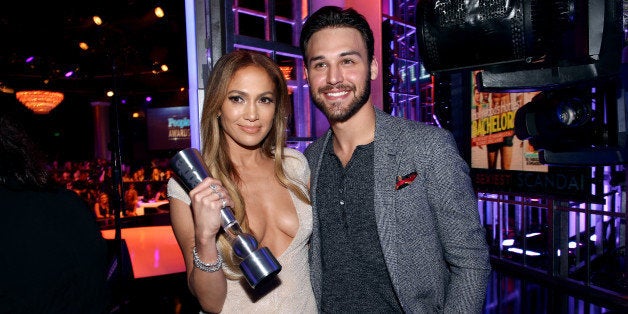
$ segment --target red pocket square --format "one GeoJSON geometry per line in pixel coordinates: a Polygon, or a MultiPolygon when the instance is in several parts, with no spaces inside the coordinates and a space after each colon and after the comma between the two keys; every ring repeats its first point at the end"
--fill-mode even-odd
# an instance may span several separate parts
{"type": "Polygon", "coordinates": [[[397,181],[395,186],[395,190],[397,190],[401,189],[405,187],[414,181],[417,176],[417,172],[413,172],[403,177],[401,176],[397,176],[397,181]]]}

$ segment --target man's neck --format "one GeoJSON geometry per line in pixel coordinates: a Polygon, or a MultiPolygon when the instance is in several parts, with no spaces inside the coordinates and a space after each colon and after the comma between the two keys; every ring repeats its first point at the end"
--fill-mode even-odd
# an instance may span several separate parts
{"type": "Polygon", "coordinates": [[[331,125],[333,132],[333,146],[335,154],[338,156],[344,167],[348,163],[356,147],[360,145],[365,145],[373,142],[375,133],[375,110],[371,102],[367,103],[347,121],[341,122],[336,122],[331,125]]]}

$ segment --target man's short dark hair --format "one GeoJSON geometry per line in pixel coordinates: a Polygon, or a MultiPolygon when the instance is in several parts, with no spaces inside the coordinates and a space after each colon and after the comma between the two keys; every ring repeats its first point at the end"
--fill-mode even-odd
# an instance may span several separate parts
{"type": "Polygon", "coordinates": [[[344,27],[353,28],[359,31],[367,47],[368,59],[369,64],[372,62],[374,54],[374,40],[373,33],[365,17],[352,8],[343,9],[336,6],[325,6],[316,11],[309,16],[303,26],[300,37],[300,47],[305,64],[308,62],[305,55],[306,46],[314,33],[326,28],[337,28],[344,27]]]}

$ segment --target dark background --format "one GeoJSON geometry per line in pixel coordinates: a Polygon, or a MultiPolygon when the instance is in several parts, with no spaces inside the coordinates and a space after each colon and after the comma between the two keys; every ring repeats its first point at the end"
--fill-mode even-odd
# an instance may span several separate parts
{"type": "Polygon", "coordinates": [[[80,160],[93,158],[94,150],[93,112],[91,101],[109,101],[118,106],[123,152],[129,158],[133,158],[133,148],[146,142],[146,132],[145,113],[148,108],[188,105],[184,1],[167,1],[160,3],[166,15],[160,20],[152,12],[157,2],[128,0],[105,0],[83,1],[72,0],[50,1],[16,1],[0,10],[0,33],[4,39],[0,49],[0,114],[16,111],[53,159],[80,160]],[[28,89],[43,89],[64,92],[65,100],[47,115],[34,115],[15,100],[14,92],[28,89]],[[105,22],[100,26],[94,25],[92,15],[99,15],[105,22]],[[78,47],[79,42],[87,42],[90,48],[85,52],[78,47]],[[108,89],[113,89],[118,97],[108,98],[105,94],[108,89]],[[165,63],[169,68],[168,72],[159,71],[158,67],[165,63]],[[69,71],[75,71],[74,76],[67,78],[63,75],[69,71]],[[33,62],[25,62],[28,57],[33,57],[33,62]],[[138,118],[132,118],[132,113],[139,113],[138,118]],[[146,101],[147,96],[153,97],[151,102],[146,101]]]}

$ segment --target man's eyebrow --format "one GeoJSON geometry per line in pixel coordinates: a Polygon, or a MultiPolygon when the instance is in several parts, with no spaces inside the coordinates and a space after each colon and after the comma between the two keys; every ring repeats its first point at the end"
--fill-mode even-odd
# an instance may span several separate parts
{"type": "Polygon", "coordinates": [[[307,63],[311,63],[311,62],[325,59],[325,57],[323,56],[316,56],[311,58],[307,61],[310,61],[307,63]]]}
{"type": "MultiPolygon", "coordinates": [[[[348,51],[340,53],[339,56],[342,57],[351,56],[356,55],[354,56],[362,57],[360,53],[357,51],[351,50],[353,51],[348,51]]],[[[321,55],[322,56],[316,56],[309,59],[310,64],[311,62],[325,59],[325,57],[321,55]]]]}
{"type": "Polygon", "coordinates": [[[357,57],[361,57],[361,54],[357,51],[346,51],[348,52],[344,52],[339,55],[342,57],[354,55],[359,56],[357,57]]]}

